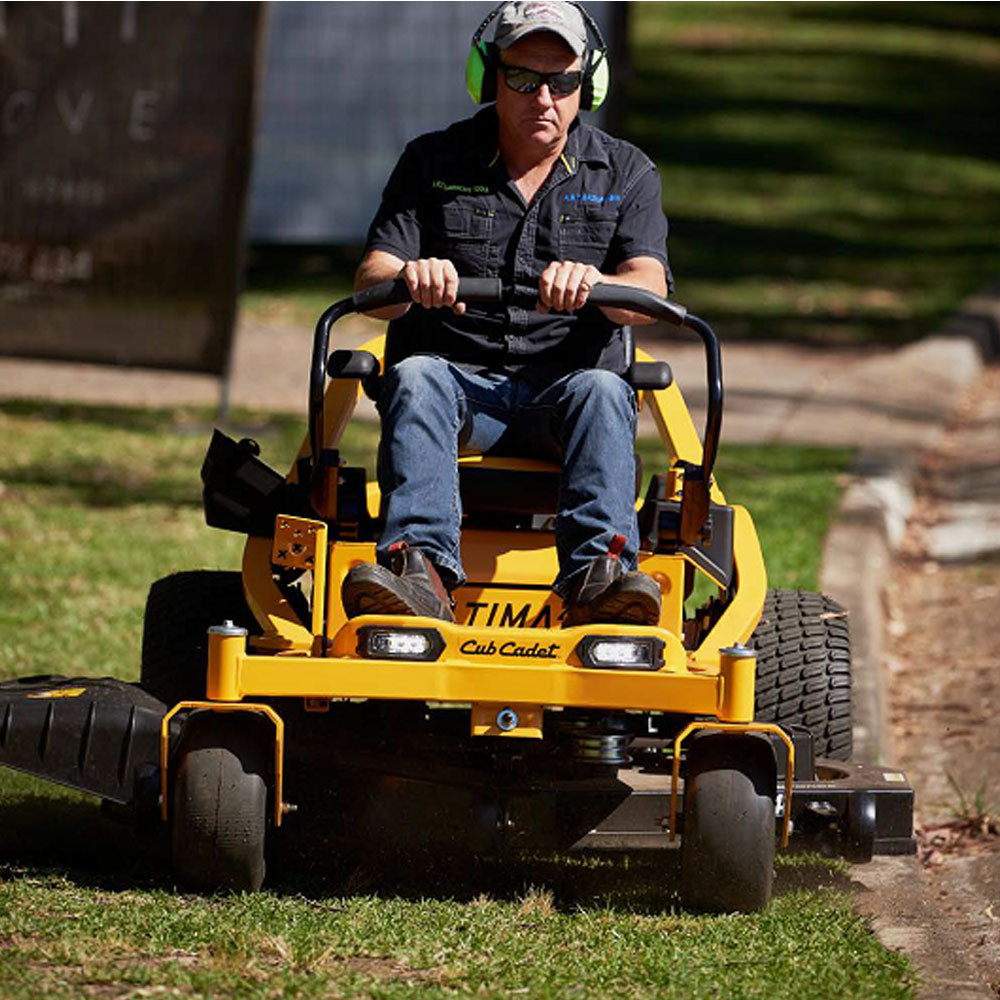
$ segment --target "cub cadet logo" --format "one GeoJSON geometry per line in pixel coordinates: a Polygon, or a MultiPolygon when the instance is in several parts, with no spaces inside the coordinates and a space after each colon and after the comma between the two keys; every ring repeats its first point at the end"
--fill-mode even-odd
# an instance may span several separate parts
{"type": "Polygon", "coordinates": [[[467,601],[465,605],[468,615],[467,625],[472,626],[478,624],[484,627],[491,627],[495,624],[499,627],[542,628],[552,628],[550,605],[544,605],[536,613],[531,604],[523,604],[515,613],[515,606],[511,603],[467,601]],[[487,612],[484,619],[480,619],[480,612],[487,612]]]}
{"type": "Polygon", "coordinates": [[[491,640],[484,644],[469,639],[460,646],[460,652],[466,655],[479,656],[498,656],[510,658],[526,658],[553,659],[557,658],[558,643],[544,644],[537,642],[530,646],[519,645],[513,641],[505,641],[498,646],[496,642],[491,640]]]}

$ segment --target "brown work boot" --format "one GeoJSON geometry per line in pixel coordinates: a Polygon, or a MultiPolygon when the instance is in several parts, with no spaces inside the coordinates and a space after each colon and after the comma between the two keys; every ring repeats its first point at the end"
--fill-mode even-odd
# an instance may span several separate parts
{"type": "Polygon", "coordinates": [[[403,541],[390,546],[388,558],[389,566],[367,563],[354,566],[344,578],[342,589],[342,602],[349,618],[370,614],[385,615],[405,615],[431,617],[454,622],[451,599],[434,565],[424,553],[417,549],[410,549],[403,541]]]}
{"type": "Polygon", "coordinates": [[[578,576],[564,604],[564,623],[569,626],[597,623],[615,623],[637,625],[656,625],[659,621],[661,605],[660,587],[652,577],[637,570],[625,571],[620,562],[619,557],[624,541],[624,536],[616,535],[608,554],[597,558],[578,576]]]}

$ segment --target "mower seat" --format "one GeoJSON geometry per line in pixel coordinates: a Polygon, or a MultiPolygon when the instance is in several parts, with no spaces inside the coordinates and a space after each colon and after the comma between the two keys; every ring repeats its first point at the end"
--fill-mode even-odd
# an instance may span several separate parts
{"type": "MultiPolygon", "coordinates": [[[[459,455],[459,480],[463,509],[467,514],[554,515],[558,509],[558,496],[561,468],[557,463],[541,460],[492,453],[486,454],[459,455]]],[[[327,371],[332,379],[359,379],[368,398],[377,401],[382,383],[379,359],[369,351],[340,349],[330,355],[327,371]]],[[[626,356],[632,360],[624,378],[636,391],[649,391],[667,388],[672,383],[672,371],[666,362],[635,362],[632,328],[624,327],[626,356]]],[[[636,454],[636,497],[642,488],[642,466],[640,458],[636,454]]]]}
{"type": "Polygon", "coordinates": [[[498,513],[524,515],[554,515],[558,508],[558,494],[561,469],[558,464],[542,460],[490,454],[474,454],[460,457],[458,465],[460,490],[463,511],[467,514],[498,513]]]}

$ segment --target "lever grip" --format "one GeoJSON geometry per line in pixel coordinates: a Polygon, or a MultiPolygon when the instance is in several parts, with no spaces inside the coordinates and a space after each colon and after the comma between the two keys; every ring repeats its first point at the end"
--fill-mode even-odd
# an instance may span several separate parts
{"type": "Polygon", "coordinates": [[[503,299],[503,287],[500,278],[459,278],[457,298],[459,302],[500,303],[503,299]]]}
{"type": "Polygon", "coordinates": [[[354,311],[363,312],[403,303],[410,301],[411,296],[405,279],[399,277],[372,286],[368,288],[354,293],[350,300],[350,307],[347,312],[354,311]]]}
{"type": "Polygon", "coordinates": [[[632,310],[679,326],[684,324],[687,313],[686,307],[668,301],[646,290],[633,287],[602,282],[593,286],[588,297],[588,302],[594,305],[632,310]]]}
{"type": "MultiPolygon", "coordinates": [[[[411,295],[405,279],[399,277],[375,285],[354,294],[350,300],[353,311],[364,312],[411,301],[411,295]]],[[[466,302],[497,303],[502,300],[502,284],[499,278],[459,278],[457,301],[466,302]]]]}

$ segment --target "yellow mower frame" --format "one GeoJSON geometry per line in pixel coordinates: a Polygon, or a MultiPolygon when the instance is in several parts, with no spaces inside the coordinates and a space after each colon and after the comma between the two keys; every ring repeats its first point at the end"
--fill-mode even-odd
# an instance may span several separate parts
{"type": "MultiPolygon", "coordinates": [[[[557,569],[553,532],[467,528],[462,535],[463,560],[471,582],[455,591],[456,624],[421,618],[396,619],[399,631],[433,636],[437,655],[428,661],[381,659],[362,654],[365,630],[386,626],[386,618],[368,616],[347,620],[340,598],[341,583],[352,566],[376,559],[373,541],[331,540],[328,524],[335,520],[339,467],[334,465],[315,472],[310,488],[313,508],[321,519],[278,513],[272,537],[249,537],[242,562],[245,599],[263,630],[249,648],[245,635],[210,636],[206,702],[185,702],[187,708],[230,711],[242,703],[249,712],[260,711],[255,698],[301,698],[309,711],[323,710],[332,701],[358,699],[404,700],[467,708],[473,737],[542,738],[546,712],[572,708],[679,713],[701,719],[698,729],[718,724],[730,731],[775,733],[791,750],[791,743],[778,727],[754,723],[755,658],[745,646],[758,623],[767,588],[766,570],[752,518],[743,507],[733,506],[733,570],[726,608],[695,647],[684,646],[684,601],[688,554],[640,551],[638,566],[661,584],[662,612],[658,626],[593,625],[558,628],[559,602],[549,589],[557,569]],[[662,650],[662,664],[657,670],[597,669],[583,663],[580,646],[586,638],[653,638],[662,650]],[[277,568],[308,570],[312,575],[311,618],[307,625],[297,616],[273,578],[277,568]]],[[[682,500],[686,470],[703,462],[702,444],[677,385],[639,391],[639,406],[649,407],[668,455],[667,499],[682,500]]],[[[362,379],[339,378],[326,384],[322,408],[322,449],[336,450],[363,392],[362,379]]],[[[473,456],[460,458],[460,466],[546,473],[558,467],[534,460],[473,456]]],[[[308,434],[286,479],[294,484],[316,443],[308,434]]],[[[377,484],[367,485],[368,515],[377,517],[381,500],[377,484]]],[[[384,335],[360,347],[381,363],[385,353],[384,335]]],[[[707,487],[712,503],[726,504],[723,493],[713,478],[707,487]]],[[[281,730],[276,726],[276,772],[281,774],[281,730]]],[[[166,765],[162,772],[164,817],[167,809],[169,782],[166,765]]],[[[286,811],[276,788],[275,824],[286,811]]],[[[671,817],[676,815],[677,781],[671,788],[671,817]]],[[[787,796],[791,798],[792,767],[786,768],[787,796]]],[[[652,362],[650,355],[636,349],[636,361],[652,362]]],[[[167,760],[167,726],[163,726],[163,760],[167,760]]]]}

